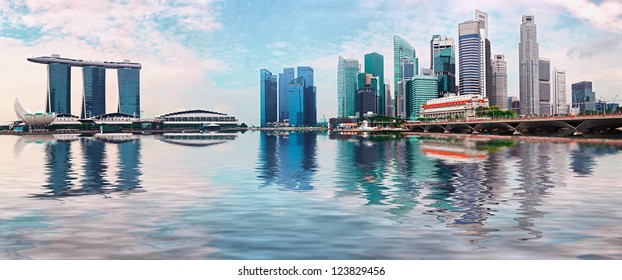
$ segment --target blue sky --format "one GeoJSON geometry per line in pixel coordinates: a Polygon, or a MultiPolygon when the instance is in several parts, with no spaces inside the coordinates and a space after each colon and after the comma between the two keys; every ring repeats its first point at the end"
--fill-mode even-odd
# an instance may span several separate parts
{"type": "MultiPolygon", "coordinates": [[[[429,65],[429,39],[434,33],[457,38],[457,24],[473,18],[475,8],[487,12],[490,20],[489,36],[494,54],[505,54],[508,65],[509,95],[518,96],[518,52],[519,30],[522,14],[535,15],[541,56],[551,59],[552,66],[567,71],[568,92],[571,83],[587,80],[593,81],[597,96],[612,101],[617,94],[622,99],[622,9],[621,1],[553,0],[533,1],[519,0],[511,1],[400,1],[347,0],[337,1],[183,1],[14,1],[0,0],[0,60],[3,64],[0,86],[0,121],[15,120],[12,108],[13,99],[18,96],[24,106],[33,110],[44,110],[46,86],[46,70],[44,66],[27,62],[25,58],[57,53],[65,57],[99,60],[121,60],[125,58],[142,63],[141,80],[142,105],[145,117],[177,110],[200,108],[219,111],[234,115],[247,124],[259,124],[259,69],[265,68],[276,74],[286,67],[304,65],[314,67],[318,98],[318,117],[332,118],[337,113],[336,80],[338,55],[362,61],[365,53],[378,52],[385,56],[385,76],[392,85],[393,73],[392,36],[398,34],[415,47],[421,66],[429,65]]],[[[72,109],[74,114],[79,114],[82,90],[82,77],[78,67],[72,69],[72,109]]],[[[110,112],[117,106],[116,72],[107,70],[107,108],[110,112]]]]}

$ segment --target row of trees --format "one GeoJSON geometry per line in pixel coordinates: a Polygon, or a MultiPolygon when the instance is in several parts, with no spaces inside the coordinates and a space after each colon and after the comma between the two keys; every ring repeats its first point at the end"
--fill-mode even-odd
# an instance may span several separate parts
{"type": "Polygon", "coordinates": [[[491,106],[487,108],[481,106],[476,108],[476,116],[479,117],[504,118],[512,118],[516,117],[516,112],[515,112],[511,110],[501,110],[498,106],[494,105],[496,106],[491,106]]]}

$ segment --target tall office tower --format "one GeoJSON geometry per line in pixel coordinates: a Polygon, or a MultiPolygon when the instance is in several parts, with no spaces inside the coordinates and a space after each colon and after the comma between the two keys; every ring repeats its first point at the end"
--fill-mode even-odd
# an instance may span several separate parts
{"type": "Polygon", "coordinates": [[[315,126],[317,123],[317,119],[316,92],[316,88],[314,85],[314,71],[311,67],[305,66],[298,66],[297,71],[297,75],[304,78],[305,82],[304,96],[305,100],[304,106],[305,125],[310,126],[315,126]]]}
{"type": "Polygon", "coordinates": [[[277,122],[277,76],[272,74],[271,72],[265,69],[260,69],[260,123],[261,127],[265,127],[276,122],[277,122]]]}
{"type": "Polygon", "coordinates": [[[386,92],[384,84],[384,57],[380,54],[375,52],[373,53],[365,54],[365,63],[364,65],[365,73],[370,73],[374,77],[378,77],[379,89],[377,96],[378,100],[376,104],[379,110],[377,112],[378,115],[386,115],[385,108],[385,100],[386,92]]]}
{"type": "Polygon", "coordinates": [[[46,103],[46,112],[50,113],[54,112],[58,114],[64,113],[67,114],[71,114],[71,92],[70,88],[71,84],[71,67],[69,64],[57,63],[48,63],[48,85],[46,103]]]}
{"type": "Polygon", "coordinates": [[[431,48],[432,59],[431,63],[434,73],[438,78],[438,96],[441,97],[448,93],[456,93],[455,82],[455,57],[454,42],[452,38],[442,37],[439,35],[433,35],[431,42],[431,48]]]}
{"type": "Polygon", "coordinates": [[[539,90],[540,114],[545,115],[551,115],[552,110],[551,95],[551,76],[550,59],[546,58],[539,58],[539,90]]]}
{"type": "Polygon", "coordinates": [[[434,99],[438,97],[438,84],[436,76],[416,75],[410,80],[411,86],[410,97],[408,101],[410,106],[410,113],[408,117],[411,119],[415,119],[419,118],[421,105],[425,104],[428,100],[434,99]]]}
{"type": "Polygon", "coordinates": [[[492,63],[492,93],[489,97],[490,106],[498,106],[502,110],[506,110],[511,107],[511,102],[508,106],[507,87],[507,64],[505,60],[503,54],[495,54],[492,63]]]}
{"type": "Polygon", "coordinates": [[[385,110],[386,116],[392,117],[394,116],[393,111],[394,103],[392,103],[391,91],[391,87],[390,84],[385,82],[384,86],[386,91],[385,100],[385,110]]]}
{"type": "Polygon", "coordinates": [[[338,117],[343,118],[355,115],[355,106],[354,101],[357,88],[357,76],[360,70],[358,60],[354,59],[345,59],[339,55],[338,70],[338,117]]]}
{"type": "Polygon", "coordinates": [[[485,96],[488,97],[488,96],[492,95],[492,58],[490,42],[488,39],[485,39],[485,58],[484,56],[485,64],[485,96]]]}
{"type": "Polygon", "coordinates": [[[283,73],[279,73],[278,78],[279,94],[278,98],[279,106],[279,122],[283,122],[287,119],[289,119],[289,89],[291,82],[295,77],[294,68],[284,68],[283,73]]]}
{"type": "Polygon", "coordinates": [[[572,96],[572,108],[579,108],[579,113],[584,113],[589,110],[596,110],[596,103],[595,93],[592,89],[592,81],[582,81],[582,82],[571,84],[572,96]]]}
{"type": "Polygon", "coordinates": [[[134,116],[139,118],[141,114],[140,107],[140,69],[132,68],[119,68],[117,71],[118,79],[119,99],[118,112],[134,116]]]}
{"type": "Polygon", "coordinates": [[[355,97],[355,116],[358,118],[363,118],[364,115],[368,113],[376,113],[377,107],[377,100],[376,93],[375,89],[370,86],[365,86],[357,90],[355,97]]]}
{"type": "Polygon", "coordinates": [[[552,114],[557,115],[562,115],[567,114],[566,107],[566,75],[565,70],[561,70],[554,68],[552,72],[552,88],[553,86],[552,92],[553,96],[552,97],[553,106],[552,107],[553,111],[552,114]]]}
{"type": "Polygon", "coordinates": [[[397,84],[404,79],[401,64],[403,58],[408,58],[410,62],[414,64],[414,75],[418,74],[418,60],[416,57],[416,52],[412,46],[404,39],[398,35],[394,35],[393,39],[394,53],[394,90],[399,88],[397,84]]]}
{"type": "Polygon", "coordinates": [[[398,82],[397,88],[396,105],[396,117],[407,117],[407,97],[411,92],[406,90],[407,83],[415,74],[415,69],[416,65],[410,58],[405,57],[400,60],[401,78],[398,82]]]}
{"type": "Polygon", "coordinates": [[[537,39],[537,31],[534,16],[526,16],[522,16],[522,23],[520,27],[519,60],[519,80],[520,90],[519,92],[521,108],[521,115],[536,115],[540,114],[539,93],[539,53],[537,39]]]}
{"type": "Polygon", "coordinates": [[[290,116],[289,120],[290,126],[305,126],[305,92],[306,84],[304,76],[299,76],[299,77],[291,81],[289,93],[289,110],[290,116]]]}
{"type": "Polygon", "coordinates": [[[83,66],[83,83],[84,87],[83,92],[83,100],[81,114],[82,119],[88,118],[104,114],[106,113],[105,82],[105,68],[97,66],[83,66]]]}
{"type": "Polygon", "coordinates": [[[477,94],[486,95],[486,76],[485,49],[484,36],[480,27],[483,23],[479,21],[468,21],[459,24],[459,86],[460,94],[477,94]]]}

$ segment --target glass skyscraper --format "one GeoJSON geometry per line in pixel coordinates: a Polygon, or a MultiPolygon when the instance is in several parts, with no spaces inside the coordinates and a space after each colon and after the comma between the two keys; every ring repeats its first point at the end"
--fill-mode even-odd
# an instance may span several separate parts
{"type": "MultiPolygon", "coordinates": [[[[416,57],[416,52],[412,46],[404,39],[398,35],[394,35],[393,39],[394,55],[394,90],[397,92],[399,88],[397,84],[405,78],[402,71],[403,68],[401,64],[403,58],[408,58],[407,62],[413,63],[414,75],[418,75],[418,60],[416,57]]],[[[399,104],[396,106],[399,107],[399,104]]]]}
{"type": "Polygon", "coordinates": [[[261,127],[265,127],[269,124],[277,123],[277,76],[272,74],[271,72],[265,69],[260,69],[260,123],[261,127]]]}
{"type": "Polygon", "coordinates": [[[425,104],[428,100],[434,99],[438,97],[438,84],[437,77],[433,76],[415,75],[411,80],[410,96],[409,100],[410,104],[410,112],[409,119],[415,119],[419,118],[421,105],[425,104]]]}
{"type": "Polygon", "coordinates": [[[519,60],[519,78],[521,115],[540,115],[539,65],[539,53],[537,39],[537,33],[534,16],[526,16],[522,16],[522,23],[520,27],[519,60]]]}
{"type": "Polygon", "coordinates": [[[339,55],[338,68],[338,117],[343,118],[351,116],[355,116],[355,96],[357,89],[357,76],[360,70],[359,63],[357,59],[345,59],[339,55]]]}
{"type": "Polygon", "coordinates": [[[455,86],[455,55],[453,47],[443,48],[438,50],[434,55],[433,65],[434,65],[433,71],[438,78],[438,89],[439,97],[446,93],[456,93],[455,86]]]}
{"type": "Polygon", "coordinates": [[[140,110],[140,69],[130,68],[119,68],[117,71],[118,78],[119,98],[119,103],[118,112],[139,117],[141,113],[140,110]]]}
{"type": "Polygon", "coordinates": [[[544,58],[539,58],[539,98],[540,114],[545,115],[551,115],[552,110],[551,105],[551,76],[550,59],[544,58]]]}
{"type": "Polygon", "coordinates": [[[50,113],[54,112],[58,114],[71,114],[71,92],[70,88],[71,84],[71,67],[69,64],[55,63],[48,63],[48,87],[46,103],[46,112],[50,113]]]}
{"type": "Polygon", "coordinates": [[[104,67],[92,66],[83,66],[83,83],[84,87],[83,92],[83,100],[81,114],[81,118],[88,118],[104,114],[106,113],[105,74],[106,72],[104,67]]]}
{"type": "Polygon", "coordinates": [[[287,119],[289,119],[289,88],[292,81],[295,77],[294,68],[284,68],[283,73],[279,73],[278,79],[279,87],[279,121],[283,122],[287,119]]]}
{"type": "Polygon", "coordinates": [[[484,73],[483,57],[484,51],[480,42],[482,39],[480,32],[480,21],[467,21],[459,25],[459,86],[460,94],[478,94],[485,95],[485,86],[483,71],[484,73]]]}
{"type": "Polygon", "coordinates": [[[596,103],[595,92],[592,91],[592,81],[582,81],[582,82],[571,84],[572,96],[572,108],[579,108],[579,112],[584,113],[588,110],[596,110],[596,103]]]}
{"type": "Polygon", "coordinates": [[[384,57],[380,54],[375,52],[373,53],[365,54],[365,61],[364,68],[366,73],[372,74],[373,77],[378,77],[379,90],[377,93],[377,98],[378,100],[376,104],[377,108],[377,114],[382,115],[386,115],[385,110],[386,106],[385,102],[386,98],[385,96],[386,92],[384,84],[384,57]]]}
{"type": "Polygon", "coordinates": [[[300,76],[291,82],[289,93],[289,112],[290,116],[289,121],[290,126],[305,126],[305,91],[306,85],[304,76],[300,76]]]}
{"type": "Polygon", "coordinates": [[[304,114],[304,124],[308,126],[315,126],[317,123],[317,115],[316,92],[316,88],[314,85],[314,71],[311,67],[305,66],[297,66],[297,77],[303,77],[305,82],[304,93],[304,104],[303,108],[304,114]]]}

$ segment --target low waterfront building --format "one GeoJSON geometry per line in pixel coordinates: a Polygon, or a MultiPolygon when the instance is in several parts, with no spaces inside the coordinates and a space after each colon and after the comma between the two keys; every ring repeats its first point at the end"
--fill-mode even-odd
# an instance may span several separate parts
{"type": "Polygon", "coordinates": [[[481,95],[459,95],[457,96],[452,96],[428,100],[425,104],[421,106],[421,110],[420,117],[425,118],[472,118],[476,117],[476,111],[477,107],[482,107],[489,108],[489,100],[481,95]]]}
{"type": "Polygon", "coordinates": [[[239,125],[236,117],[222,113],[204,110],[189,110],[187,111],[182,111],[169,113],[156,116],[156,120],[162,122],[165,129],[170,128],[175,128],[200,129],[208,126],[231,127],[236,127],[239,125]]]}

